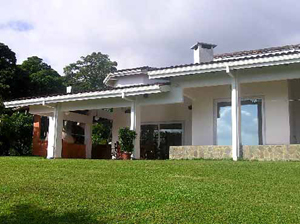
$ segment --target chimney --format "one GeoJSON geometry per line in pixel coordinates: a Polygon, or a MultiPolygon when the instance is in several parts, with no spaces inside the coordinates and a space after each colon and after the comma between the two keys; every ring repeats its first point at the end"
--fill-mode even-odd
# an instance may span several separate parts
{"type": "Polygon", "coordinates": [[[209,62],[213,61],[214,55],[213,50],[217,45],[205,43],[199,42],[196,43],[196,44],[191,47],[191,48],[194,52],[194,63],[200,63],[209,62]]]}
{"type": "Polygon", "coordinates": [[[66,86],[66,93],[72,93],[72,86],[68,86],[67,88],[66,86]]]}

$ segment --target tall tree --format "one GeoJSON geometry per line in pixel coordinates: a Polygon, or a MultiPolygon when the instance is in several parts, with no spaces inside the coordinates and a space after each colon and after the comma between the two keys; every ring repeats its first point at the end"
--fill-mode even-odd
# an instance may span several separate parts
{"type": "Polygon", "coordinates": [[[65,87],[63,83],[63,77],[58,74],[55,70],[51,68],[51,66],[46,63],[40,58],[36,56],[33,56],[26,59],[20,66],[22,70],[26,72],[29,76],[31,89],[30,95],[33,96],[38,96],[51,94],[58,93],[64,93],[65,91],[65,87]]]}
{"type": "MultiPolygon", "coordinates": [[[[27,114],[22,112],[14,112],[9,109],[5,109],[1,101],[0,104],[0,155],[6,155],[15,154],[21,155],[29,153],[31,149],[32,129],[32,115],[27,114]]],[[[23,96],[28,96],[29,82],[29,77],[16,63],[16,58],[15,54],[9,47],[2,43],[0,43],[0,101],[7,100],[23,96]]]]}
{"type": "Polygon", "coordinates": [[[16,57],[14,52],[6,45],[2,43],[0,43],[0,95],[3,100],[5,100],[13,98],[20,96],[21,95],[17,93],[23,88],[24,90],[24,81],[27,77],[19,70],[16,64],[16,57]]]}
{"type": "Polygon", "coordinates": [[[100,52],[94,52],[90,55],[83,57],[83,56],[75,63],[73,63],[65,67],[64,69],[66,85],[71,85],[74,92],[87,91],[99,90],[105,88],[103,81],[108,73],[116,71],[117,62],[111,61],[108,55],[103,54],[100,52]]]}

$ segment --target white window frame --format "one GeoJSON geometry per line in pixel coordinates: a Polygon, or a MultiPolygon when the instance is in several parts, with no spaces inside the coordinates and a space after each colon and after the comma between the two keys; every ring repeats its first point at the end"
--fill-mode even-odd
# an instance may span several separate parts
{"type": "MultiPolygon", "coordinates": [[[[242,99],[240,100],[247,100],[247,99],[251,100],[260,99],[262,102],[262,145],[265,145],[266,134],[266,130],[265,107],[265,101],[264,96],[244,96],[240,98],[242,99]]],[[[214,145],[218,145],[217,138],[217,104],[223,102],[231,102],[231,98],[220,98],[218,99],[214,99],[213,116],[213,141],[214,145]]]]}

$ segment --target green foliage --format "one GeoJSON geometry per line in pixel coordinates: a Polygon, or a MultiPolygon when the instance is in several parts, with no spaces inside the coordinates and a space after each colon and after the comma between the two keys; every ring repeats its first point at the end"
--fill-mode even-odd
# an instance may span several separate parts
{"type": "Polygon", "coordinates": [[[42,61],[44,60],[36,56],[35,56],[27,58],[21,65],[20,68],[24,71],[29,75],[31,89],[30,87],[30,93],[28,93],[32,96],[39,96],[57,93],[64,93],[65,91],[65,87],[63,83],[63,77],[60,76],[56,71],[51,68],[51,66],[42,61]]]}
{"type": "Polygon", "coordinates": [[[71,85],[74,92],[86,91],[90,91],[97,90],[105,88],[103,81],[108,73],[116,71],[117,63],[110,60],[108,55],[103,54],[99,52],[97,53],[93,52],[92,54],[87,56],[83,57],[75,63],[69,65],[64,68],[66,86],[70,86],[71,85]]]}
{"type": "Polygon", "coordinates": [[[135,131],[131,130],[127,127],[123,128],[120,128],[119,131],[119,140],[122,152],[126,152],[130,153],[133,152],[134,148],[134,144],[133,141],[135,140],[136,136],[137,135],[135,131]]]}
{"type": "Polygon", "coordinates": [[[22,72],[16,64],[16,57],[14,52],[7,46],[2,43],[0,43],[0,97],[5,100],[14,98],[19,97],[27,91],[28,91],[28,86],[25,85],[28,84],[28,76],[22,72]]]}
{"type": "Polygon", "coordinates": [[[16,98],[32,96],[46,95],[49,94],[65,92],[65,87],[63,84],[63,78],[54,70],[48,64],[44,63],[42,59],[35,56],[27,58],[21,65],[17,65],[16,55],[9,47],[4,44],[0,43],[0,155],[27,155],[31,152],[33,124],[32,115],[28,115],[23,112],[14,112],[9,109],[5,109],[2,102],[16,98]]]}
{"type": "Polygon", "coordinates": [[[95,124],[93,125],[92,136],[92,140],[93,144],[98,145],[103,145],[108,144],[111,138],[111,129],[110,125],[106,123],[101,123],[95,124]]]}
{"type": "Polygon", "coordinates": [[[84,160],[80,159],[50,160],[32,157],[0,157],[1,180],[0,185],[0,223],[29,223],[33,224],[44,223],[145,223],[299,223],[300,217],[300,180],[299,176],[300,162],[268,162],[184,160],[176,161],[160,161],[84,160]]]}
{"type": "Polygon", "coordinates": [[[20,112],[16,112],[11,115],[9,114],[4,114],[0,115],[0,155],[29,155],[31,154],[33,123],[33,115],[27,114],[20,112]]]}

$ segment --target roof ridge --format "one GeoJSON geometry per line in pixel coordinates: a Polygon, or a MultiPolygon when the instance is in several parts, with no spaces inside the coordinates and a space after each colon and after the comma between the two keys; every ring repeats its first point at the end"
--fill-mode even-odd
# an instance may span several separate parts
{"type": "Polygon", "coordinates": [[[287,45],[271,47],[263,48],[259,49],[247,50],[238,51],[225,53],[215,55],[214,57],[215,59],[232,57],[249,55],[256,54],[256,55],[260,54],[269,53],[275,53],[279,51],[284,51],[300,49],[300,44],[295,44],[291,45],[287,45]]]}

